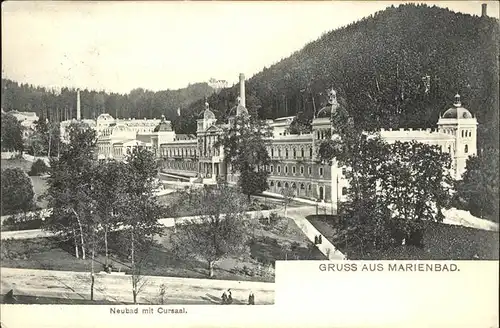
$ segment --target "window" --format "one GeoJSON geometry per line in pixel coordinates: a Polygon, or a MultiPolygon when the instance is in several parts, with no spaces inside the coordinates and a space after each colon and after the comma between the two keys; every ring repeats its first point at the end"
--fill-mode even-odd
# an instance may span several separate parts
{"type": "Polygon", "coordinates": [[[311,167],[308,167],[308,173],[310,176],[312,172],[311,167]]]}
{"type": "Polygon", "coordinates": [[[296,184],[294,183],[292,183],[292,188],[295,189],[296,189],[296,184]]]}
{"type": "Polygon", "coordinates": [[[309,183],[308,188],[309,192],[312,188],[312,187],[309,183]]]}
{"type": "Polygon", "coordinates": [[[285,174],[288,174],[288,166],[285,166],[284,169],[285,174]]]}
{"type": "Polygon", "coordinates": [[[343,187],[341,193],[341,195],[346,195],[347,193],[347,187],[343,187]]]}
{"type": "Polygon", "coordinates": [[[277,173],[281,173],[281,167],[279,166],[277,166],[277,173]]]}
{"type": "Polygon", "coordinates": [[[274,157],[274,148],[271,148],[271,157],[274,157]]]}
{"type": "Polygon", "coordinates": [[[304,157],[304,150],[305,149],[301,148],[301,157],[304,157]]]}
{"type": "Polygon", "coordinates": [[[288,149],[285,149],[285,158],[288,158],[288,149]]]}
{"type": "Polygon", "coordinates": [[[281,157],[281,150],[282,149],[278,148],[278,157],[281,157]]]}
{"type": "Polygon", "coordinates": [[[305,187],[303,183],[300,184],[300,189],[303,190],[305,189],[305,187]]]}
{"type": "Polygon", "coordinates": [[[294,147],[293,152],[293,157],[295,160],[296,156],[296,150],[294,147]]]}
{"type": "Polygon", "coordinates": [[[300,174],[303,175],[304,173],[304,168],[302,165],[300,168],[300,174]]]}
{"type": "Polygon", "coordinates": [[[322,176],[323,176],[323,167],[320,167],[319,170],[319,175],[322,176]]]}
{"type": "Polygon", "coordinates": [[[466,131],[462,130],[461,133],[463,139],[464,136],[464,132],[466,131]]]}
{"type": "Polygon", "coordinates": [[[281,188],[281,182],[278,181],[277,183],[277,187],[280,188],[281,188]]]}
{"type": "Polygon", "coordinates": [[[273,173],[274,171],[274,167],[272,164],[270,167],[270,172],[273,173]]]}
{"type": "Polygon", "coordinates": [[[287,188],[289,188],[289,186],[288,182],[285,182],[285,183],[284,187],[287,188]]]}
{"type": "Polygon", "coordinates": [[[468,153],[468,145],[465,145],[465,147],[464,152],[467,153],[468,153]]]}
{"type": "Polygon", "coordinates": [[[313,156],[313,150],[311,146],[309,149],[309,157],[312,158],[313,156]]]}
{"type": "Polygon", "coordinates": [[[274,186],[274,182],[272,180],[270,183],[271,188],[272,187],[274,186]]]}
{"type": "Polygon", "coordinates": [[[296,167],[294,166],[292,166],[292,173],[295,174],[296,174],[296,167]]]}

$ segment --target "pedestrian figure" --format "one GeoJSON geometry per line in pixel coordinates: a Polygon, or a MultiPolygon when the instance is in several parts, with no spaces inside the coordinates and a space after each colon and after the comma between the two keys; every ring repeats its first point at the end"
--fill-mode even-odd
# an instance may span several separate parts
{"type": "Polygon", "coordinates": [[[232,304],[232,296],[231,289],[228,289],[227,294],[227,304],[232,304]]]}
{"type": "Polygon", "coordinates": [[[321,244],[322,244],[322,235],[319,235],[318,238],[318,243],[321,244]]]}
{"type": "Polygon", "coordinates": [[[227,293],[224,291],[221,298],[222,298],[222,304],[228,304],[228,300],[227,293]]]}
{"type": "Polygon", "coordinates": [[[318,236],[315,236],[314,239],[314,244],[317,245],[318,243],[318,236]]]}
{"type": "Polygon", "coordinates": [[[248,300],[248,304],[250,305],[254,305],[255,303],[254,295],[252,291],[251,290],[249,296],[248,300]]]}

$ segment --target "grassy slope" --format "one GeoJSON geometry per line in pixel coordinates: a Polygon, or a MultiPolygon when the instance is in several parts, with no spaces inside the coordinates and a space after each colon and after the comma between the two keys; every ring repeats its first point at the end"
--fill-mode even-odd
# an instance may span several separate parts
{"type": "Polygon", "coordinates": [[[441,223],[429,223],[424,236],[424,249],[414,247],[400,246],[381,251],[372,251],[368,253],[363,253],[351,245],[345,245],[342,240],[337,240],[335,224],[329,218],[316,218],[310,215],[309,221],[335,245],[351,259],[362,260],[470,260],[474,259],[489,260],[499,260],[499,233],[454,225],[449,225],[441,223]]]}

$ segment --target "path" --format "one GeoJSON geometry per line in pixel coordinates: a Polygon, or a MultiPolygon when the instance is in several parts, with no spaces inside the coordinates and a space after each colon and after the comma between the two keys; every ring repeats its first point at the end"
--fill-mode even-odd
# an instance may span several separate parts
{"type": "Polygon", "coordinates": [[[311,224],[306,218],[308,216],[316,213],[316,207],[310,206],[309,207],[291,208],[287,210],[287,217],[291,218],[303,232],[311,242],[314,242],[316,236],[322,235],[322,243],[315,246],[330,260],[344,260],[346,259],[345,255],[340,252],[334,245],[311,224]]]}
{"type": "MultiPolygon", "coordinates": [[[[256,304],[274,304],[275,283],[257,282],[184,278],[152,276],[145,276],[146,285],[138,297],[138,303],[158,304],[159,291],[161,283],[166,285],[166,293],[165,297],[169,303],[186,304],[220,304],[220,297],[225,289],[231,288],[233,298],[236,304],[246,304],[250,290],[256,295],[256,304]]],[[[1,287],[0,291],[3,296],[13,288],[14,295],[22,295],[44,297],[52,297],[74,299],[90,299],[90,273],[48,270],[1,268],[1,287]]],[[[132,302],[131,281],[131,276],[102,274],[96,274],[95,282],[94,299],[122,302],[132,302]]]]}

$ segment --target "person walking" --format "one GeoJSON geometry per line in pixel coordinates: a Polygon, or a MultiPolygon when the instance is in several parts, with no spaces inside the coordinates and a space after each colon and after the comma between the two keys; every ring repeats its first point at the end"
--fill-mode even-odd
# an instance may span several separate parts
{"type": "Polygon", "coordinates": [[[248,305],[255,305],[255,300],[254,295],[252,291],[251,290],[249,296],[248,301],[248,305]]]}
{"type": "Polygon", "coordinates": [[[233,298],[232,300],[232,296],[231,289],[228,289],[227,294],[227,304],[232,304],[233,298]]]}

